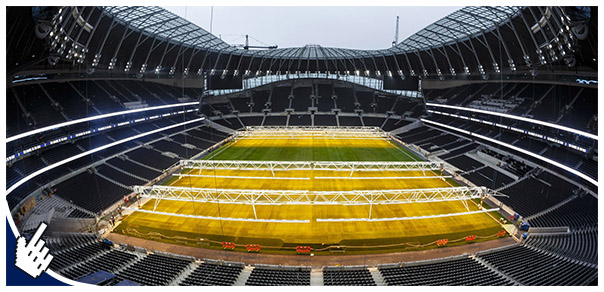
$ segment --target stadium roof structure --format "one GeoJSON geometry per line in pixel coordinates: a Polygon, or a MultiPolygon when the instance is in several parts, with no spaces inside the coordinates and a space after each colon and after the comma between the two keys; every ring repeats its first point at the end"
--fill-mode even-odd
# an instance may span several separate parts
{"type": "Polygon", "coordinates": [[[427,78],[439,78],[459,75],[484,77],[490,74],[520,70],[529,71],[539,66],[555,63],[575,51],[571,19],[562,7],[465,7],[429,25],[393,47],[379,50],[363,50],[327,47],[316,45],[265,50],[247,50],[229,45],[204,29],[160,7],[118,7],[114,6],[88,7],[61,7],[48,23],[49,33],[46,38],[52,52],[64,59],[86,64],[89,68],[114,72],[134,73],[139,77],[159,75],[201,75],[205,72],[220,72],[251,77],[319,72],[330,74],[353,75],[380,79],[383,75],[420,76],[427,78]]]}
{"type": "Polygon", "coordinates": [[[521,11],[521,7],[465,7],[441,19],[425,28],[393,47],[382,50],[364,50],[340,48],[323,47],[319,45],[307,45],[303,47],[295,47],[260,51],[256,53],[229,45],[217,37],[198,26],[160,7],[126,7],[113,6],[104,8],[106,12],[122,23],[129,25],[161,38],[184,43],[196,47],[239,53],[245,55],[252,55],[279,58],[293,58],[298,56],[321,59],[344,58],[353,56],[366,57],[380,55],[386,53],[401,53],[430,48],[435,48],[473,36],[481,32],[491,30],[497,25],[514,16],[521,11]]]}

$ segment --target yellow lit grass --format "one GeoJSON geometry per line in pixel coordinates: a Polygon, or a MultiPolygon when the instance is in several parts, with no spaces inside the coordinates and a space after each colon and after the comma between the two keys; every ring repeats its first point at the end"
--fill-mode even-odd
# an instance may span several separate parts
{"type": "MultiPolygon", "coordinates": [[[[273,245],[286,244],[290,245],[355,243],[360,244],[367,242],[374,244],[415,241],[426,243],[444,236],[489,235],[499,229],[499,224],[486,214],[477,214],[438,218],[375,222],[317,222],[316,218],[368,218],[369,205],[255,205],[259,219],[309,220],[310,223],[245,222],[188,218],[136,212],[128,216],[116,231],[133,229],[141,233],[157,232],[169,236],[183,236],[193,239],[201,237],[218,241],[227,240],[240,244],[253,243],[273,245]]],[[[200,174],[214,177],[183,177],[170,184],[174,186],[204,188],[333,191],[434,188],[452,186],[439,178],[407,179],[347,179],[349,172],[329,171],[275,171],[275,177],[302,177],[310,180],[281,180],[246,178],[241,177],[269,177],[273,175],[270,171],[240,170],[204,170],[200,174]],[[320,179],[316,177],[343,177],[340,179],[320,179]],[[215,176],[241,176],[237,178],[221,178],[215,176]]],[[[223,148],[226,154],[230,148],[239,149],[232,155],[223,155],[224,159],[297,160],[310,160],[323,158],[323,160],[358,160],[362,159],[378,161],[383,157],[387,159],[414,161],[415,159],[385,139],[350,139],[303,137],[299,139],[278,138],[262,139],[240,139],[211,154],[209,158],[220,157],[223,148]],[[345,152],[352,148],[362,149],[356,152],[345,152]],[[292,151],[282,151],[291,147],[292,151]],[[320,148],[322,152],[312,152],[320,148]]],[[[254,218],[252,205],[181,202],[163,200],[158,206],[157,211],[201,216],[241,218],[254,218]]],[[[372,218],[410,217],[465,212],[465,207],[458,201],[418,203],[387,205],[373,205],[372,218]]],[[[406,171],[362,172],[353,172],[353,177],[420,177],[425,175],[420,171],[406,171]]],[[[151,210],[154,204],[151,200],[142,208],[151,210]]],[[[478,209],[472,202],[468,202],[472,211],[478,209]]],[[[436,176],[435,172],[426,172],[425,176],[436,176]]],[[[199,170],[189,170],[190,174],[199,174],[199,170]]]]}
{"type": "MultiPolygon", "coordinates": [[[[279,177],[302,178],[308,178],[308,180],[259,179],[253,177],[272,177],[271,171],[251,170],[216,170],[211,169],[202,171],[201,175],[212,177],[204,177],[184,176],[172,182],[171,186],[202,188],[242,189],[277,190],[339,191],[366,190],[395,189],[412,189],[427,188],[450,187],[448,183],[439,178],[387,179],[349,179],[350,172],[346,171],[275,171],[275,176],[279,177]],[[229,178],[220,176],[241,176],[237,178],[229,178]],[[330,177],[326,180],[320,177],[330,177]],[[338,176],[339,179],[330,179],[338,176]]],[[[424,175],[421,171],[358,171],[353,173],[353,178],[368,177],[420,177],[424,175]]],[[[189,170],[189,174],[200,175],[200,170],[189,170]]],[[[426,172],[426,176],[438,176],[433,172],[426,172]]]]}
{"type": "MultiPolygon", "coordinates": [[[[375,222],[317,222],[316,218],[368,218],[369,206],[281,205],[255,205],[259,219],[310,220],[310,223],[276,223],[225,221],[176,217],[136,212],[128,217],[125,223],[130,226],[158,232],[165,230],[195,234],[201,234],[209,239],[220,240],[222,234],[237,238],[255,238],[259,241],[270,239],[281,240],[286,243],[305,244],[328,243],[339,243],[346,240],[372,240],[382,238],[417,237],[429,235],[449,233],[453,231],[472,234],[481,229],[497,227],[497,223],[485,214],[478,214],[439,218],[375,222]]],[[[237,204],[196,203],[172,201],[162,201],[156,211],[203,216],[242,218],[254,218],[252,206],[237,204]]],[[[448,202],[419,203],[388,205],[373,205],[372,210],[372,218],[384,218],[422,216],[447,213],[465,212],[465,207],[458,201],[448,202]]],[[[143,207],[152,210],[151,202],[143,207]]],[[[470,202],[471,211],[477,207],[470,202]]]]}

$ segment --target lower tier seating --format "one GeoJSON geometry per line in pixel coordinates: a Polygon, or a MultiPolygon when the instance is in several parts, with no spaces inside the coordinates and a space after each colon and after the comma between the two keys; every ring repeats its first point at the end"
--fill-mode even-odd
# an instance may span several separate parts
{"type": "Polygon", "coordinates": [[[275,268],[271,268],[255,267],[245,285],[254,286],[310,286],[310,273],[312,271],[308,268],[303,268],[293,267],[288,269],[284,268],[277,269],[275,268]]]}
{"type": "Polygon", "coordinates": [[[243,265],[231,265],[213,264],[204,262],[200,265],[178,285],[183,286],[231,286],[233,285],[243,269],[243,265]]]}
{"type": "Polygon", "coordinates": [[[396,267],[380,267],[379,270],[388,285],[423,286],[446,286],[459,285],[473,286],[484,285],[488,286],[501,285],[512,285],[513,282],[494,272],[485,267],[475,260],[470,258],[463,258],[449,261],[410,266],[396,267]]]}
{"type": "Polygon", "coordinates": [[[557,286],[568,285],[572,286],[577,285],[586,285],[590,283],[597,274],[597,269],[587,265],[560,258],[550,254],[523,246],[517,246],[512,248],[484,255],[480,255],[480,258],[484,260],[498,270],[520,282],[523,285],[548,285],[557,286]]]}
{"type": "Polygon", "coordinates": [[[365,268],[363,269],[340,269],[336,270],[327,268],[323,268],[323,282],[325,286],[377,286],[369,270],[365,268]]]}

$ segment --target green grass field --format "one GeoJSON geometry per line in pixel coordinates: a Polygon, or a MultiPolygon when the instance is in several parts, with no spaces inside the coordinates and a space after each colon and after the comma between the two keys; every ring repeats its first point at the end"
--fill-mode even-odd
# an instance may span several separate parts
{"type": "MultiPolygon", "coordinates": [[[[329,245],[359,246],[347,249],[347,253],[383,252],[430,248],[435,246],[421,246],[443,238],[454,240],[475,234],[485,240],[502,229],[497,221],[500,215],[483,213],[449,217],[388,221],[320,222],[316,219],[343,218],[368,218],[369,205],[255,205],[257,219],[309,220],[305,223],[248,222],[192,218],[135,212],[127,217],[114,231],[140,237],[172,243],[220,249],[219,241],[231,241],[241,245],[251,243],[274,248],[263,248],[263,252],[282,253],[291,253],[291,247],[308,244],[317,250],[329,245]],[[400,244],[400,245],[377,248],[372,246],[400,244]]],[[[432,188],[458,186],[453,180],[425,177],[420,171],[382,172],[355,172],[350,180],[350,174],[333,171],[282,171],[275,174],[281,180],[273,180],[271,171],[253,170],[197,170],[185,169],[183,173],[203,174],[203,177],[173,177],[164,183],[172,186],[225,189],[292,190],[331,191],[432,188]]],[[[385,139],[349,139],[306,137],[254,139],[245,138],[233,141],[210,154],[206,159],[225,160],[336,161],[421,161],[408,150],[385,139]]],[[[187,202],[162,200],[157,207],[157,211],[168,213],[227,218],[239,218],[254,219],[252,205],[238,204],[187,202]]],[[[467,212],[460,201],[439,202],[377,205],[372,206],[371,218],[391,218],[410,217],[467,212]]],[[[153,210],[154,202],[150,200],[142,209],[153,210]]],[[[470,211],[478,210],[476,203],[469,201],[470,211]]],[[[433,172],[425,172],[426,176],[439,176],[433,172]]],[[[453,244],[466,244],[462,241],[453,244]]]]}
{"type": "Polygon", "coordinates": [[[418,157],[405,148],[385,139],[360,139],[356,138],[344,139],[321,138],[304,136],[293,139],[276,138],[266,137],[268,139],[263,141],[262,137],[257,136],[252,139],[245,138],[231,142],[209,155],[205,159],[222,160],[238,160],[293,161],[422,161],[418,157]]]}

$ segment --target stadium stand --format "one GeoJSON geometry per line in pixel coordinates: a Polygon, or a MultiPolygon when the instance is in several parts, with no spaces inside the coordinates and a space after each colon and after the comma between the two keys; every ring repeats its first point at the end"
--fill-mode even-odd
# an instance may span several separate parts
{"type": "Polygon", "coordinates": [[[232,286],[235,282],[243,269],[243,265],[239,264],[218,264],[205,262],[201,264],[179,284],[181,286],[232,286]]]}
{"type": "Polygon", "coordinates": [[[323,270],[323,282],[325,286],[376,286],[375,282],[370,272],[367,268],[359,269],[336,269],[325,267],[323,270]]]}
{"type": "Polygon", "coordinates": [[[244,285],[253,286],[310,286],[310,277],[311,269],[307,267],[255,267],[244,285]]]}
{"type": "Polygon", "coordinates": [[[108,252],[83,263],[71,266],[61,271],[62,275],[70,279],[75,280],[82,278],[86,276],[102,270],[113,273],[126,266],[138,259],[136,255],[129,253],[113,249],[108,252]]]}
{"type": "Polygon", "coordinates": [[[596,227],[589,227],[591,228],[577,230],[564,234],[542,234],[534,233],[530,235],[525,244],[540,250],[556,254],[569,259],[593,264],[597,264],[598,254],[597,239],[598,233],[596,227]]]}
{"type": "Polygon", "coordinates": [[[503,273],[517,280],[523,285],[566,285],[570,286],[577,285],[586,285],[590,283],[597,274],[597,270],[591,265],[574,261],[554,255],[548,252],[540,251],[524,246],[518,246],[484,255],[479,255],[479,257],[503,273]]]}
{"type": "Polygon", "coordinates": [[[54,271],[59,271],[62,269],[80,262],[86,262],[87,260],[100,254],[108,251],[110,247],[103,243],[93,241],[89,241],[84,244],[69,248],[65,250],[61,251],[54,251],[50,248],[50,252],[54,257],[49,267],[54,271]]]}
{"type": "Polygon", "coordinates": [[[544,227],[569,226],[573,228],[584,228],[592,226],[597,226],[598,220],[598,214],[597,199],[586,193],[585,195],[577,197],[567,202],[559,207],[539,216],[533,217],[529,221],[533,226],[544,227]]]}
{"type": "Polygon", "coordinates": [[[131,191],[115,184],[98,175],[94,174],[89,171],[85,171],[53,187],[57,189],[55,194],[87,210],[97,213],[103,210],[122,198],[131,191]],[[86,190],[82,190],[82,186],[89,186],[86,190]]]}
{"type": "Polygon", "coordinates": [[[165,286],[176,280],[176,277],[184,271],[191,264],[192,260],[188,260],[155,254],[149,254],[149,255],[129,266],[125,269],[116,273],[120,279],[129,280],[141,284],[151,286],[165,286]]]}
{"type": "Polygon", "coordinates": [[[380,266],[379,270],[388,285],[421,286],[453,286],[482,285],[486,286],[505,285],[510,285],[514,284],[512,281],[487,268],[474,259],[465,257],[461,259],[448,260],[434,263],[428,263],[396,267],[384,266],[380,266]]]}

